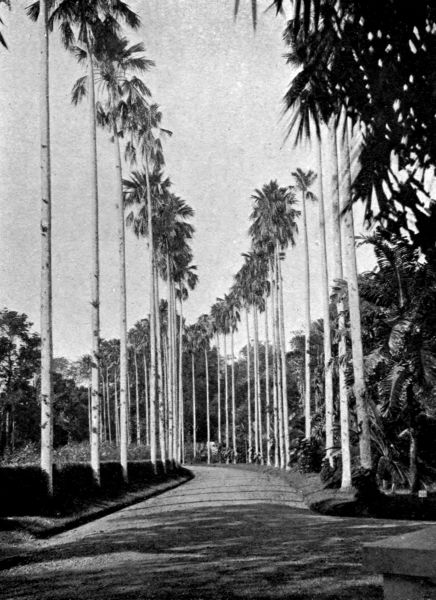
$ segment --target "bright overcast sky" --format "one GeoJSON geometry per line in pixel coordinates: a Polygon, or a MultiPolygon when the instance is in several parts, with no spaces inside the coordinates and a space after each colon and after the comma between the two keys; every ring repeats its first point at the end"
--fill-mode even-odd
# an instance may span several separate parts
{"type": "MultiPolygon", "coordinates": [[[[156,62],[156,69],[146,78],[155,100],[163,107],[164,125],[175,133],[166,145],[167,171],[173,181],[174,191],[195,208],[195,240],[193,246],[200,282],[186,305],[187,320],[191,322],[208,309],[217,297],[225,294],[242,262],[241,253],[249,249],[247,233],[251,192],[274,178],[283,186],[292,183],[291,172],[298,167],[317,169],[309,147],[294,149],[290,143],[284,145],[285,121],[281,117],[283,96],[291,75],[283,57],[285,50],[282,41],[283,19],[270,12],[260,15],[257,33],[253,35],[248,1],[242,2],[240,18],[233,23],[233,0],[137,0],[129,3],[141,16],[142,28],[130,39],[144,42],[147,56],[156,62]]],[[[3,28],[10,50],[0,50],[0,306],[27,313],[38,331],[40,274],[39,199],[38,45],[37,28],[25,15],[24,9],[30,0],[16,0],[10,13],[2,8],[5,24],[3,28]]],[[[74,108],[69,101],[72,84],[83,72],[62,48],[56,34],[51,37],[51,104],[53,229],[54,353],[72,358],[89,351],[91,342],[89,277],[91,253],[88,132],[86,106],[74,108]]],[[[113,148],[105,132],[99,132],[99,178],[100,194],[102,292],[101,317],[103,337],[118,337],[118,277],[113,148]]],[[[148,313],[146,247],[127,233],[128,326],[148,313]]],[[[301,241],[289,253],[284,267],[287,332],[303,327],[303,267],[301,241]]],[[[314,318],[320,316],[317,206],[308,207],[311,247],[314,318]]],[[[359,266],[361,271],[371,267],[370,258],[359,252],[359,266]]]]}

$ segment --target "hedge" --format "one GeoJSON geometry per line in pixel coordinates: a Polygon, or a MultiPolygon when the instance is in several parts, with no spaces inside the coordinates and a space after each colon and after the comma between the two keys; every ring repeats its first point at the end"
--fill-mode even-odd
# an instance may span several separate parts
{"type": "Polygon", "coordinates": [[[114,497],[124,493],[130,489],[161,481],[178,470],[175,464],[171,461],[166,461],[165,470],[162,463],[158,460],[156,474],[151,463],[147,461],[130,461],[128,465],[128,486],[123,480],[120,462],[102,462],[100,466],[101,486],[97,486],[94,480],[90,463],[72,463],[53,466],[53,498],[47,494],[47,476],[37,465],[0,466],[0,516],[37,515],[63,514],[73,511],[84,504],[94,499],[114,497]]]}

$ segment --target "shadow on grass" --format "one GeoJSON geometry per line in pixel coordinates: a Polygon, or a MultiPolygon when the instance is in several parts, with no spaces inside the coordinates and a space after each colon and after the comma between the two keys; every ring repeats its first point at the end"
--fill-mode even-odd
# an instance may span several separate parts
{"type": "Polygon", "coordinates": [[[170,599],[197,600],[268,599],[321,600],[381,600],[383,596],[379,578],[366,572],[361,565],[361,544],[392,534],[408,532],[420,527],[393,522],[357,519],[345,519],[317,516],[307,512],[269,504],[258,504],[246,506],[198,507],[194,509],[155,514],[135,509],[128,509],[112,517],[106,531],[96,531],[83,539],[71,541],[44,551],[33,557],[30,563],[2,573],[0,598],[11,600],[34,598],[41,600],[97,600],[170,599]]]}

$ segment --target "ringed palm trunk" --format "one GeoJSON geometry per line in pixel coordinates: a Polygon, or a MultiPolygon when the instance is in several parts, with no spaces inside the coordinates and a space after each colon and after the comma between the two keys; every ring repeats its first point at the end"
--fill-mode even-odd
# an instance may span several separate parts
{"type": "Polygon", "coordinates": [[[310,439],[311,433],[311,392],[310,369],[310,339],[311,323],[310,300],[310,270],[308,236],[307,225],[306,202],[305,195],[303,191],[302,203],[303,233],[304,245],[303,243],[305,271],[305,437],[310,439]]]}
{"type": "Polygon", "coordinates": [[[176,308],[175,285],[172,277],[171,284],[172,301],[173,343],[172,345],[173,349],[173,426],[174,430],[173,435],[173,447],[172,456],[173,460],[177,460],[178,445],[177,441],[178,437],[179,422],[178,391],[178,366],[177,335],[177,317],[176,308]]]}
{"type": "Polygon", "coordinates": [[[259,346],[258,321],[258,309],[255,304],[253,308],[254,322],[254,350],[255,352],[254,359],[256,371],[255,370],[256,386],[256,398],[258,419],[257,419],[259,456],[260,463],[263,464],[264,460],[263,453],[263,436],[262,417],[261,396],[260,391],[259,346]]]}
{"type": "MultiPolygon", "coordinates": [[[[353,362],[354,382],[354,391],[358,424],[360,460],[362,468],[371,470],[372,466],[370,422],[365,393],[364,359],[362,342],[361,319],[355,244],[354,223],[352,205],[344,212],[343,221],[344,227],[346,266],[346,274],[348,286],[348,291],[353,362]]],[[[347,191],[345,200],[351,199],[351,171],[350,142],[351,132],[348,131],[345,137],[345,166],[347,174],[345,182],[347,191]]]]}
{"type": "Polygon", "coordinates": [[[89,44],[87,42],[88,64],[89,111],[88,109],[89,122],[91,169],[91,179],[90,183],[91,201],[92,260],[91,287],[91,327],[92,331],[91,374],[92,421],[91,448],[91,466],[96,484],[100,486],[100,466],[99,411],[100,387],[99,389],[101,367],[100,362],[100,294],[99,290],[100,284],[99,247],[99,226],[98,215],[99,207],[98,188],[97,155],[94,72],[92,61],[92,55],[89,44]]]}
{"type": "MultiPolygon", "coordinates": [[[[342,466],[342,477],[341,488],[346,489],[350,488],[352,483],[351,476],[351,457],[349,427],[349,417],[348,394],[346,382],[346,360],[345,362],[346,348],[344,305],[342,301],[337,305],[338,315],[338,326],[340,334],[338,355],[339,369],[339,395],[341,442],[342,466]]],[[[334,138],[332,146],[333,162],[336,168],[336,180],[337,184],[333,186],[332,219],[333,217],[333,239],[335,240],[334,251],[335,279],[343,280],[342,253],[341,232],[340,209],[340,185],[339,174],[341,171],[338,161],[336,127],[333,131],[334,138]]]]}
{"type": "Polygon", "coordinates": [[[183,301],[180,297],[180,307],[179,330],[179,353],[178,374],[179,384],[178,388],[179,400],[179,413],[177,437],[177,451],[176,458],[179,463],[182,462],[181,449],[181,433],[184,427],[182,409],[183,411],[183,301]]]}
{"type": "Polygon", "coordinates": [[[170,257],[168,251],[166,256],[167,270],[167,303],[168,307],[167,312],[167,327],[168,349],[168,362],[167,366],[168,376],[168,395],[167,399],[168,403],[168,435],[169,439],[168,446],[168,457],[171,461],[173,457],[174,420],[174,399],[173,366],[174,362],[173,333],[172,304],[171,276],[170,257]]]}
{"type": "Polygon", "coordinates": [[[234,336],[233,325],[231,328],[231,352],[232,356],[231,369],[232,403],[232,434],[233,456],[233,463],[237,463],[237,456],[236,433],[236,411],[235,388],[235,381],[234,358],[234,336]]]}
{"type": "Polygon", "coordinates": [[[329,297],[329,286],[326,237],[324,196],[322,174],[323,174],[322,153],[322,140],[320,136],[318,144],[318,164],[320,189],[319,198],[319,224],[321,243],[321,268],[322,288],[323,310],[323,336],[324,358],[324,382],[325,404],[326,434],[326,457],[329,461],[330,465],[333,466],[334,428],[333,380],[331,359],[332,355],[331,350],[330,304],[329,297]]]}
{"type": "Polygon", "coordinates": [[[148,447],[150,444],[150,423],[149,400],[148,377],[147,361],[146,359],[145,350],[143,356],[144,380],[144,394],[145,416],[145,443],[148,447]]]}
{"type": "Polygon", "coordinates": [[[117,370],[115,366],[114,375],[114,403],[115,421],[116,441],[116,445],[119,446],[120,440],[120,433],[119,410],[118,390],[117,383],[117,370]]]}
{"type": "Polygon", "coordinates": [[[196,459],[196,441],[197,443],[196,436],[197,427],[196,418],[196,396],[195,373],[195,361],[194,354],[192,351],[191,356],[191,364],[192,386],[192,403],[193,433],[192,437],[193,443],[193,458],[196,459]]]}
{"type": "Polygon", "coordinates": [[[266,462],[269,467],[271,464],[271,429],[270,416],[271,418],[270,409],[270,387],[269,364],[269,342],[268,319],[268,298],[265,293],[265,309],[264,313],[265,319],[265,396],[266,418],[267,449],[267,453],[266,462]]]}
{"type": "Polygon", "coordinates": [[[138,365],[136,349],[134,347],[134,355],[135,377],[135,393],[136,415],[136,442],[138,446],[141,444],[141,438],[140,415],[139,380],[138,365]]]}
{"type": "Polygon", "coordinates": [[[280,327],[279,294],[280,296],[278,259],[278,250],[276,245],[275,256],[275,263],[274,267],[275,271],[274,299],[275,327],[276,354],[277,376],[277,392],[278,414],[279,438],[279,453],[280,467],[285,469],[286,465],[284,417],[283,406],[284,408],[283,398],[283,373],[282,375],[283,365],[281,358],[280,327]]]}
{"type": "Polygon", "coordinates": [[[108,435],[108,439],[110,444],[112,444],[112,431],[111,416],[110,399],[110,395],[109,374],[107,366],[106,369],[106,393],[107,407],[108,435]]]}
{"type": "Polygon", "coordinates": [[[211,461],[211,450],[210,445],[211,441],[210,434],[210,405],[209,382],[209,378],[208,357],[208,353],[206,347],[204,350],[205,363],[206,379],[206,407],[207,429],[207,461],[209,465],[211,461]]]}
{"type": "Polygon", "coordinates": [[[41,458],[41,469],[46,473],[48,484],[48,491],[51,496],[53,492],[53,417],[52,413],[53,395],[52,370],[53,345],[52,338],[52,305],[51,228],[51,183],[50,150],[49,67],[49,36],[47,24],[47,0],[40,0],[39,34],[40,40],[40,143],[41,151],[40,155],[41,165],[41,245],[41,458]]]}
{"type": "Polygon", "coordinates": [[[227,356],[227,349],[226,338],[227,336],[225,330],[223,335],[224,339],[224,357],[225,379],[225,433],[226,455],[226,462],[229,462],[228,456],[229,446],[229,418],[228,395],[228,379],[227,356]]]}
{"type": "Polygon", "coordinates": [[[278,266],[279,296],[279,302],[280,330],[279,334],[280,338],[280,347],[282,371],[282,388],[283,406],[284,448],[285,456],[284,458],[285,468],[289,469],[290,444],[289,439],[289,418],[288,409],[287,386],[286,346],[284,316],[283,285],[283,279],[281,271],[281,266],[279,261],[278,266]]]}
{"type": "Polygon", "coordinates": [[[217,364],[217,410],[218,414],[217,416],[218,438],[218,444],[220,445],[222,441],[221,430],[221,384],[220,361],[220,353],[219,334],[217,330],[216,335],[216,342],[217,364]]]}
{"type": "Polygon", "coordinates": [[[125,256],[125,238],[124,207],[123,198],[121,157],[118,133],[115,121],[113,127],[114,140],[116,175],[116,192],[118,215],[119,289],[119,316],[120,338],[120,460],[123,478],[127,483],[128,477],[128,457],[127,453],[128,443],[127,400],[127,386],[128,388],[127,373],[127,326],[126,303],[126,279],[125,256]]]}
{"type": "Polygon", "coordinates": [[[245,311],[246,317],[247,350],[247,409],[248,431],[248,451],[247,462],[250,463],[252,462],[252,426],[251,403],[251,358],[250,354],[251,350],[250,342],[249,321],[248,306],[245,311]]]}
{"type": "Polygon", "coordinates": [[[254,442],[255,458],[255,462],[257,462],[259,458],[259,438],[258,433],[259,429],[258,392],[258,381],[257,372],[256,349],[256,336],[255,313],[256,308],[253,304],[252,308],[253,314],[253,330],[254,334],[253,355],[253,370],[254,392],[254,442]]]}
{"type": "Polygon", "coordinates": [[[161,348],[161,329],[159,304],[159,292],[158,277],[156,265],[154,265],[154,280],[155,302],[156,335],[157,372],[157,388],[159,432],[159,441],[161,460],[165,471],[166,469],[166,462],[167,456],[165,440],[165,413],[163,387],[162,351],[161,348]]]}
{"type": "Polygon", "coordinates": [[[154,249],[153,232],[151,191],[149,177],[149,168],[148,157],[146,153],[145,158],[145,171],[147,190],[147,213],[148,227],[149,249],[148,257],[149,261],[150,299],[150,401],[150,460],[154,467],[155,473],[157,468],[156,418],[156,317],[154,271],[154,249]]]}

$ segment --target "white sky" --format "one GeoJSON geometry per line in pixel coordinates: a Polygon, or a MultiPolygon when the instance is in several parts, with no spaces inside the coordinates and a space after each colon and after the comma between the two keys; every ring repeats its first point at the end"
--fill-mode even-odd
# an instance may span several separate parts
{"type": "MultiPolygon", "coordinates": [[[[317,170],[309,147],[294,149],[290,143],[283,144],[286,121],[281,118],[283,96],[291,76],[283,57],[282,29],[285,22],[271,11],[260,15],[257,34],[252,31],[248,2],[242,2],[240,18],[233,23],[233,0],[138,0],[129,3],[142,17],[142,29],[130,39],[144,42],[147,54],[157,65],[146,81],[164,112],[164,125],[175,133],[166,144],[167,171],[174,184],[174,191],[194,207],[196,234],[193,246],[200,282],[186,305],[186,317],[191,322],[208,310],[217,297],[227,292],[242,262],[241,253],[249,249],[247,234],[251,192],[274,178],[282,185],[292,184],[291,172],[297,168],[317,170]]],[[[11,13],[3,9],[4,31],[10,50],[0,52],[0,305],[27,313],[39,330],[39,270],[40,266],[39,193],[38,48],[37,28],[23,13],[29,0],[17,0],[11,13]]],[[[72,84],[83,72],[62,48],[56,35],[51,36],[51,103],[53,231],[54,352],[72,358],[89,351],[91,342],[89,273],[91,263],[90,198],[88,188],[88,147],[86,106],[74,108],[69,101],[72,84]]],[[[117,248],[113,149],[105,132],[98,133],[101,237],[102,299],[101,309],[102,337],[118,336],[118,297],[117,248]]],[[[128,326],[148,313],[148,301],[145,244],[127,231],[128,326]]],[[[284,267],[287,332],[301,328],[303,321],[303,256],[300,240],[289,253],[284,267]]],[[[320,317],[317,205],[308,207],[309,234],[311,242],[312,317],[320,317]]],[[[366,270],[373,265],[369,252],[358,251],[359,270],[366,270]]],[[[356,211],[356,233],[361,229],[361,210],[356,211]]]]}

